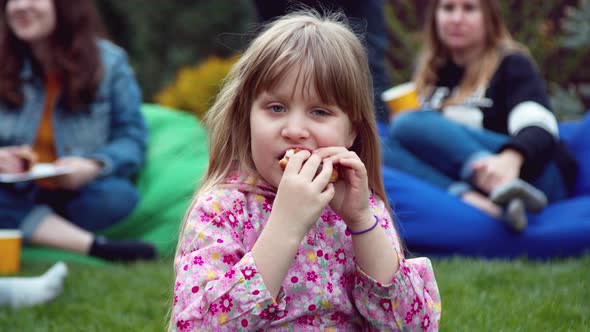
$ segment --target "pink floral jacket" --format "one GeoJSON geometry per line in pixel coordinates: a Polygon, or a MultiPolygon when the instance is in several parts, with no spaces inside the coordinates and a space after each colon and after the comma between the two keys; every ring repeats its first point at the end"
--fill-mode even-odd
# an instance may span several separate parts
{"type": "MultiPolygon", "coordinates": [[[[440,297],[430,261],[426,258],[400,259],[399,271],[388,285],[382,285],[363,272],[355,263],[351,238],[342,219],[327,207],[302,242],[276,301],[270,295],[261,277],[251,254],[251,250],[269,217],[276,191],[266,183],[243,174],[235,174],[222,184],[199,196],[190,209],[175,261],[176,274],[172,323],[177,331],[253,331],[257,330],[288,331],[309,331],[326,330],[349,331],[363,330],[386,331],[437,331],[441,313],[440,297]]],[[[387,231],[398,252],[401,252],[394,227],[383,202],[371,195],[370,204],[382,227],[387,231]]]]}

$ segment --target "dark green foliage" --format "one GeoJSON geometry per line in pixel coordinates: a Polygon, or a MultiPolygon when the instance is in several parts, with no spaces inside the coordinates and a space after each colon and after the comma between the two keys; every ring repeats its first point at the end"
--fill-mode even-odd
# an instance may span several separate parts
{"type": "Polygon", "coordinates": [[[184,0],[169,0],[165,1],[145,0],[96,0],[109,37],[127,50],[144,94],[144,99],[149,102],[159,90],[173,79],[176,72],[182,66],[193,65],[209,55],[226,56],[234,53],[245,45],[248,39],[243,33],[250,30],[254,12],[250,1],[242,0],[194,1],[184,0]]]}

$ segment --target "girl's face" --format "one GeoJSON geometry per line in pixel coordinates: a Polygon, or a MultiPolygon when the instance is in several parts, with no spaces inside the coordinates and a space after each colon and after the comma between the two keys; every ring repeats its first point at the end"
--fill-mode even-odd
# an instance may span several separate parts
{"type": "Polygon", "coordinates": [[[468,51],[480,48],[485,44],[485,28],[483,15],[480,2],[479,0],[441,0],[436,10],[436,28],[438,36],[442,43],[452,51],[468,51]]]}
{"type": "Polygon", "coordinates": [[[47,39],[55,29],[56,23],[56,15],[53,0],[8,0],[5,10],[7,23],[10,28],[16,36],[18,38],[28,43],[33,43],[47,39]]]}
{"type": "Polygon", "coordinates": [[[348,115],[336,105],[326,105],[322,103],[313,86],[304,86],[311,83],[296,80],[298,67],[290,71],[279,84],[270,91],[264,92],[254,100],[250,114],[251,140],[251,151],[256,170],[267,182],[278,188],[282,175],[282,171],[278,162],[289,148],[299,148],[313,151],[321,147],[340,146],[350,148],[356,136],[348,115]]]}

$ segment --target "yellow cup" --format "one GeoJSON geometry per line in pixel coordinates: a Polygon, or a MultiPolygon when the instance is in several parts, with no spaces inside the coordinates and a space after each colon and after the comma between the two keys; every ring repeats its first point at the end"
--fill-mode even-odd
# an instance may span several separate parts
{"type": "Polygon", "coordinates": [[[381,95],[382,100],[387,104],[390,111],[392,117],[396,115],[401,112],[418,109],[420,106],[418,95],[415,86],[414,82],[408,82],[401,84],[397,85],[383,92],[381,95]]]}
{"type": "Polygon", "coordinates": [[[0,274],[12,274],[17,273],[20,269],[21,243],[22,238],[20,230],[5,229],[0,231],[0,274]]]}

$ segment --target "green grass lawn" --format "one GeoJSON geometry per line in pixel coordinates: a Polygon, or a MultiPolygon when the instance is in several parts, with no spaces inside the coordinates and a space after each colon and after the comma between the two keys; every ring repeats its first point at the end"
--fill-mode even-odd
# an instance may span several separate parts
{"type": "MultiPolygon", "coordinates": [[[[435,271],[443,301],[442,331],[590,331],[590,254],[581,258],[544,262],[481,260],[458,258],[433,260],[435,271]]],[[[73,264],[67,264],[70,271],[63,294],[52,303],[28,309],[12,310],[4,308],[0,309],[0,331],[163,331],[171,296],[172,278],[171,259],[158,262],[129,265],[92,266],[73,264]]],[[[21,275],[36,275],[42,273],[51,264],[31,263],[24,266],[21,275]]]]}

